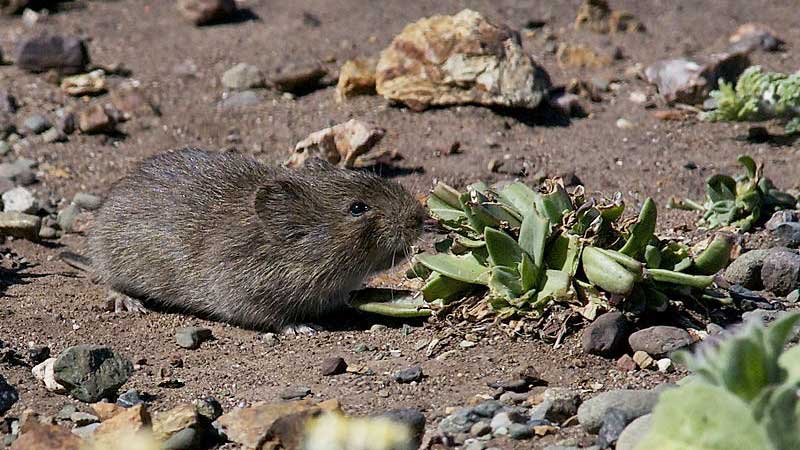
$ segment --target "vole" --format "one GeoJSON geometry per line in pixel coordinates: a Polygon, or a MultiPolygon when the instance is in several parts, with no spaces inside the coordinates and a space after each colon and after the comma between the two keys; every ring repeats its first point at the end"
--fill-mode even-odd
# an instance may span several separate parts
{"type": "Polygon", "coordinates": [[[89,232],[87,263],[97,279],[108,286],[117,306],[139,311],[151,306],[191,314],[249,328],[307,332],[312,330],[303,324],[345,304],[351,291],[359,288],[366,277],[403,259],[412,243],[420,236],[426,215],[421,205],[402,185],[368,173],[337,168],[317,158],[298,169],[269,166],[244,156],[188,148],[157,155],[143,161],[135,170],[115,184],[97,214],[93,228],[89,232]]]}

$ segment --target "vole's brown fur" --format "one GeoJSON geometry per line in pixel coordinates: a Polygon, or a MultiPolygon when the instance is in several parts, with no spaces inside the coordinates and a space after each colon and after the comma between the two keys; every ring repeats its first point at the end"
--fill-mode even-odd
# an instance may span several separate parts
{"type": "Polygon", "coordinates": [[[387,268],[404,257],[404,253],[419,236],[425,214],[419,203],[401,185],[370,174],[340,169],[317,160],[298,170],[267,166],[247,157],[185,148],[150,158],[114,186],[98,215],[88,243],[94,273],[114,291],[143,301],[145,306],[157,306],[256,329],[276,329],[313,319],[345,303],[351,290],[357,289],[369,274],[387,268]],[[369,208],[359,216],[361,208],[360,201],[369,208]]]}

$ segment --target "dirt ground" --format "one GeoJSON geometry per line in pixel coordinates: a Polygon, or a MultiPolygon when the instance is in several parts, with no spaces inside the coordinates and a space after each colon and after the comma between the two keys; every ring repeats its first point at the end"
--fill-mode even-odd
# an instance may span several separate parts
{"type": "MultiPolygon", "coordinates": [[[[663,206],[671,195],[701,198],[704,178],[717,170],[734,171],[736,155],[748,153],[766,162],[768,175],[782,188],[798,188],[798,145],[746,142],[747,126],[656,119],[652,110],[628,100],[632,91],[654,92],[643,81],[623,78],[625,67],[669,57],[698,55],[722,49],[737,25],[751,21],[768,23],[787,44],[785,53],[754,53],[751,59],[769,69],[787,72],[800,69],[796,0],[662,1],[612,1],[613,8],[631,11],[645,23],[648,32],[609,36],[574,31],[571,26],[580,1],[365,1],[349,0],[243,1],[254,19],[202,28],[184,22],[171,1],[69,1],[43,25],[50,30],[87,37],[93,63],[124,65],[161,109],[158,120],[133,120],[124,126],[125,137],[71,135],[68,143],[38,144],[5,158],[10,161],[20,156],[39,160],[42,173],[34,191],[70,198],[79,190],[103,194],[111,184],[142,158],[174,147],[195,146],[253,154],[266,161],[282,161],[294,143],[312,131],[353,118],[370,120],[388,130],[378,149],[397,149],[403,156],[396,179],[417,193],[425,193],[436,179],[458,186],[480,179],[492,181],[511,177],[489,172],[488,161],[508,154],[531,162],[535,172],[555,176],[573,170],[590,191],[621,192],[631,206],[651,195],[663,206]],[[588,80],[595,76],[622,79],[617,92],[605,93],[601,102],[587,104],[590,116],[561,126],[543,122],[535,117],[509,117],[481,107],[455,107],[418,113],[389,105],[381,97],[360,97],[339,105],[332,86],[292,100],[265,89],[262,103],[240,110],[221,110],[215,107],[222,94],[220,75],[239,61],[259,66],[267,75],[288,64],[324,61],[333,72],[346,59],[376,55],[408,22],[437,13],[454,13],[467,6],[519,30],[530,20],[544,20],[560,42],[585,42],[604,50],[619,47],[625,59],[599,70],[561,70],[541,37],[523,35],[524,46],[548,72],[557,86],[575,77],[588,80]],[[461,154],[441,156],[455,141],[461,144],[461,154]],[[629,119],[636,126],[623,130],[614,125],[618,118],[629,119]],[[304,12],[319,18],[319,27],[308,24],[304,12]]],[[[50,346],[54,354],[76,343],[106,344],[134,360],[145,360],[126,386],[150,394],[156,411],[205,395],[214,395],[228,409],[240,403],[279,400],[279,393],[289,387],[308,386],[318,399],[338,398],[349,413],[366,414],[398,407],[422,408],[432,427],[449,406],[463,405],[474,395],[492,393],[486,383],[508,377],[516,366],[533,364],[552,386],[568,386],[592,391],[624,386],[652,386],[667,380],[666,375],[648,371],[626,374],[617,370],[613,361],[582,355],[575,334],[558,347],[532,339],[510,338],[495,328],[472,330],[460,326],[458,333],[469,331],[481,337],[476,347],[461,349],[458,335],[431,357],[417,347],[446,331],[448,324],[413,323],[410,334],[396,323],[381,331],[367,331],[376,320],[359,320],[350,329],[282,339],[276,346],[267,345],[261,333],[173,314],[118,314],[103,312],[104,290],[57,260],[60,250],[83,251],[86,236],[78,232],[47,246],[19,240],[7,241],[6,248],[35,266],[2,279],[0,340],[20,350],[32,343],[50,346]],[[211,328],[216,339],[193,351],[179,349],[173,340],[176,326],[201,325],[211,328]],[[320,376],[319,362],[330,355],[342,356],[352,366],[368,366],[375,375],[320,376]],[[390,372],[418,363],[428,377],[416,386],[391,383],[390,372]],[[179,388],[158,387],[159,373],[175,354],[183,358],[183,367],[171,370],[185,384],[179,388]],[[434,357],[448,350],[456,351],[442,361],[434,357]],[[369,350],[356,353],[355,345],[364,343],[369,350]]],[[[0,83],[23,103],[17,117],[49,112],[78,100],[68,99],[42,75],[27,74],[12,66],[1,66],[0,83]]],[[[52,415],[71,399],[47,392],[24,366],[0,366],[3,376],[20,390],[21,399],[10,414],[29,408],[52,415]]],[[[30,33],[18,17],[0,17],[0,49],[10,55],[19,36],[30,33]]],[[[502,448],[538,448],[577,433],[576,428],[524,443],[498,442],[502,448]]],[[[693,225],[694,214],[661,209],[662,226],[693,225]]]]}

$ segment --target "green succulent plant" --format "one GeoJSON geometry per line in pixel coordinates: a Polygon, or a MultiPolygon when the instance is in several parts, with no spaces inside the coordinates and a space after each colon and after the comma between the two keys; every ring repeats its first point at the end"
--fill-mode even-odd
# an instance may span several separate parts
{"type": "Polygon", "coordinates": [[[766,329],[761,325],[752,323],[717,347],[705,346],[694,356],[685,352],[678,355],[694,374],[679,387],[663,392],[656,406],[648,433],[636,448],[642,450],[656,448],[668,450],[787,450],[800,448],[800,405],[797,393],[800,388],[800,347],[784,348],[800,319],[800,314],[794,313],[777,320],[766,329]]]}
{"type": "Polygon", "coordinates": [[[665,310],[670,295],[676,293],[683,295],[708,288],[713,282],[712,274],[727,264],[731,243],[726,239],[718,239],[696,258],[691,257],[687,249],[683,258],[676,258],[676,246],[655,239],[657,208],[652,199],[646,199],[637,219],[631,222],[622,220],[624,205],[619,194],[611,199],[587,198],[581,186],[571,196],[558,180],[547,180],[542,190],[538,192],[519,182],[510,183],[501,189],[493,189],[482,183],[471,184],[463,194],[441,182],[435,187],[427,202],[430,213],[451,235],[438,245],[436,254],[420,254],[415,257],[413,273],[427,280],[422,292],[425,301],[449,302],[478,289],[486,289],[488,302],[501,317],[516,315],[538,316],[552,301],[567,301],[581,304],[588,312],[605,305],[609,296],[619,295],[657,310],[665,310]]]}
{"type": "Polygon", "coordinates": [[[735,86],[720,79],[719,90],[712,91],[709,95],[717,101],[717,108],[702,115],[705,120],[716,121],[761,121],[779,118],[786,121],[785,130],[787,134],[800,133],[800,73],[786,74],[771,72],[764,72],[760,66],[751,66],[742,73],[735,86]]]}
{"type": "Polygon", "coordinates": [[[699,226],[710,229],[729,226],[748,231],[760,220],[768,217],[773,212],[780,209],[793,208],[797,205],[797,198],[787,193],[779,191],[769,179],[763,176],[763,165],[754,161],[751,157],[743,155],[736,160],[746,169],[735,178],[724,174],[711,175],[706,182],[706,198],[703,204],[687,199],[670,201],[669,207],[681,209],[702,211],[703,215],[698,222],[699,226]]]}

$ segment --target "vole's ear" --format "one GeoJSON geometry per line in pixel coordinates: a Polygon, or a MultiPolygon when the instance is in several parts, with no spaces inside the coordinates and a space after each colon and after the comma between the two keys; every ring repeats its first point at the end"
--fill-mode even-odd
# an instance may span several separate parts
{"type": "Polygon", "coordinates": [[[301,195],[299,187],[294,181],[286,180],[274,180],[266,184],[261,185],[256,191],[253,202],[256,213],[260,220],[269,224],[274,224],[278,221],[288,219],[292,212],[293,206],[299,204],[301,195]]]}
{"type": "Polygon", "coordinates": [[[308,159],[307,159],[302,167],[307,170],[321,171],[326,170],[332,170],[336,167],[324,159],[317,157],[313,157],[308,159]]]}

